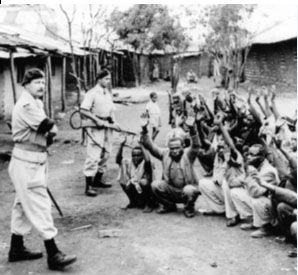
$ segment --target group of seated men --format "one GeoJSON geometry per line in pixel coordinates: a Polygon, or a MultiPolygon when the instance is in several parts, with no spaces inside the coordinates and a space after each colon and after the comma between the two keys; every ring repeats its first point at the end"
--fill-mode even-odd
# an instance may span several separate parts
{"type": "Polygon", "coordinates": [[[296,210],[297,204],[297,167],[296,152],[297,148],[296,131],[297,118],[284,117],[280,115],[275,100],[275,87],[248,90],[248,98],[244,99],[233,92],[220,89],[213,91],[213,109],[209,106],[203,96],[188,94],[175,101],[174,112],[172,124],[173,128],[170,132],[166,148],[161,148],[152,139],[148,129],[148,115],[142,114],[142,131],[139,145],[132,149],[131,159],[122,159],[122,153],[125,140],[121,145],[115,161],[121,166],[119,180],[120,184],[130,201],[127,208],[144,208],[144,212],[151,212],[155,207],[157,213],[161,214],[178,211],[176,204],[184,204],[183,212],[186,217],[190,218],[195,216],[195,203],[200,194],[208,208],[203,213],[207,215],[226,215],[226,225],[230,227],[241,223],[240,228],[244,230],[251,230],[251,237],[258,238],[274,234],[282,234],[285,241],[296,244],[297,236],[296,210]],[[150,155],[162,161],[162,179],[156,179],[154,175],[154,166],[151,160],[150,155]],[[205,174],[199,179],[194,163],[197,158],[205,174]]]}

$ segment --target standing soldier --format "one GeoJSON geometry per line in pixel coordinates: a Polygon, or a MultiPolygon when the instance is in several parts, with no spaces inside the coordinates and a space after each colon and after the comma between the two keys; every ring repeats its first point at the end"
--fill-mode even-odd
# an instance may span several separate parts
{"type": "Polygon", "coordinates": [[[113,129],[120,130],[119,126],[115,121],[114,111],[115,107],[112,99],[112,95],[108,88],[111,81],[111,76],[109,70],[102,70],[97,77],[97,85],[87,92],[81,105],[81,111],[82,115],[92,120],[96,125],[87,129],[87,156],[84,168],[84,174],[86,178],[86,185],[85,194],[88,196],[95,196],[98,194],[92,187],[97,187],[108,188],[112,185],[105,183],[103,176],[106,169],[106,165],[112,148],[112,141],[113,129]]]}
{"type": "Polygon", "coordinates": [[[57,128],[52,120],[47,117],[44,111],[42,102],[39,98],[43,96],[45,85],[44,73],[38,69],[32,69],[26,72],[22,85],[26,88],[14,108],[12,118],[12,134],[14,143],[14,147],[11,160],[9,166],[9,174],[14,186],[16,193],[16,199],[12,211],[11,230],[12,234],[11,243],[8,260],[12,262],[37,259],[42,257],[42,253],[29,251],[24,245],[23,240],[23,236],[30,232],[32,226],[41,235],[44,241],[48,257],[48,263],[49,269],[56,270],[60,270],[76,261],[76,256],[67,256],[60,251],[56,246],[54,238],[57,234],[57,230],[54,225],[51,213],[51,201],[47,191],[47,175],[48,171],[47,152],[47,146],[49,142],[57,132],[57,128]]]}

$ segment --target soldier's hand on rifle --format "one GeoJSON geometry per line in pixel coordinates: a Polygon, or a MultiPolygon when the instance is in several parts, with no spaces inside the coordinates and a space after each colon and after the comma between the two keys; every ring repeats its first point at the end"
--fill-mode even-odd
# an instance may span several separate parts
{"type": "Polygon", "coordinates": [[[121,128],[118,123],[114,122],[116,123],[111,124],[110,127],[111,128],[116,131],[120,132],[121,130],[121,128]]]}
{"type": "Polygon", "coordinates": [[[125,135],[123,140],[120,144],[120,146],[124,146],[127,140],[127,136],[125,135]]]}

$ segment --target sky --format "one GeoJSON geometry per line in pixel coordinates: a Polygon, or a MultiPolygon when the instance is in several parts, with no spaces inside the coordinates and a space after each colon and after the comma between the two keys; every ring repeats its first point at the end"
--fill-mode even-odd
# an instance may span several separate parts
{"type": "MultiPolygon", "coordinates": [[[[270,0],[254,1],[250,0],[242,1],[227,1],[219,0],[215,1],[209,0],[200,0],[199,3],[202,4],[284,4],[291,4],[298,5],[298,0],[270,0]]],[[[102,1],[94,0],[84,1],[84,4],[114,4],[119,6],[128,6],[132,4],[140,4],[141,1],[132,1],[100,0],[102,1]]],[[[198,1],[191,0],[187,0],[181,1],[173,0],[171,1],[142,1],[141,3],[144,4],[198,4],[198,1]]],[[[53,4],[82,4],[82,1],[63,1],[51,0],[50,3],[53,4]]],[[[24,4],[24,1],[20,0],[2,0],[1,3],[4,4],[24,4]]],[[[31,0],[26,2],[26,4],[49,4],[49,1],[45,0],[31,0]]]]}
{"type": "MultiPolygon", "coordinates": [[[[297,4],[283,4],[288,0],[284,0],[282,4],[271,4],[275,2],[270,1],[270,4],[260,4],[254,13],[254,20],[250,20],[248,25],[253,33],[257,33],[272,26],[280,21],[282,21],[291,16],[297,18],[297,4]]],[[[179,14],[181,23],[182,23],[183,27],[188,27],[189,18],[183,17],[180,13],[181,7],[177,6],[182,4],[192,10],[199,12],[203,9],[205,5],[200,5],[205,1],[201,1],[199,6],[197,1],[195,4],[187,4],[187,0],[182,3],[172,2],[169,6],[173,13],[179,14]]],[[[67,36],[67,31],[65,17],[61,12],[59,6],[59,2],[51,1],[51,4],[47,4],[47,6],[57,9],[56,18],[49,18],[55,22],[59,22],[59,34],[63,36],[67,36]],[[63,32],[63,26],[65,27],[63,32]]],[[[85,11],[88,16],[88,4],[81,5],[76,5],[77,11],[75,19],[75,29],[74,33],[77,41],[83,40],[78,36],[81,32],[81,25],[83,20],[81,18],[80,12],[85,11]]],[[[195,50],[197,44],[202,44],[204,39],[201,33],[204,33],[204,29],[198,27],[195,29],[189,29],[188,34],[193,38],[194,44],[192,50],[195,50]]],[[[20,19],[24,21],[20,24],[29,31],[33,31],[34,27],[38,32],[38,28],[44,27],[34,23],[36,19],[33,15],[29,18],[25,18],[22,15],[20,19]]],[[[132,2],[128,3],[114,4],[115,3],[111,0],[107,6],[111,12],[116,7],[122,11],[127,9],[134,4],[132,2]]],[[[63,6],[70,14],[74,3],[70,4],[63,2],[63,6]]],[[[1,6],[5,8],[5,5],[0,5],[0,17],[1,15],[1,6]]],[[[297,25],[293,25],[293,29],[297,30],[297,25]]],[[[166,4],[165,0],[158,3],[166,4]]],[[[11,0],[9,4],[13,3],[17,1],[11,0]]],[[[42,0],[38,0],[38,4],[42,2],[42,0]]],[[[103,3],[96,2],[96,5],[103,3]]],[[[39,17],[36,13],[35,17],[39,17]]],[[[102,32],[106,32],[104,28],[102,32]]],[[[30,1],[31,4],[34,1],[30,1]]],[[[86,2],[90,4],[90,1],[86,2]]],[[[210,4],[209,0],[207,4],[210,4]]],[[[250,1],[246,1],[247,4],[250,1]]],[[[262,1],[263,3],[267,1],[262,1]]]]}

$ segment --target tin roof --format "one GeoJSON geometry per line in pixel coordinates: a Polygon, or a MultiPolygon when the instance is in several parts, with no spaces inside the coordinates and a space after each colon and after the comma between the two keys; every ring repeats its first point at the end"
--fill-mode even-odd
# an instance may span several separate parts
{"type": "Polygon", "coordinates": [[[282,21],[276,23],[270,27],[258,33],[253,39],[253,44],[263,44],[276,43],[282,41],[288,40],[293,38],[297,38],[297,18],[298,17],[294,16],[282,21]]]}

